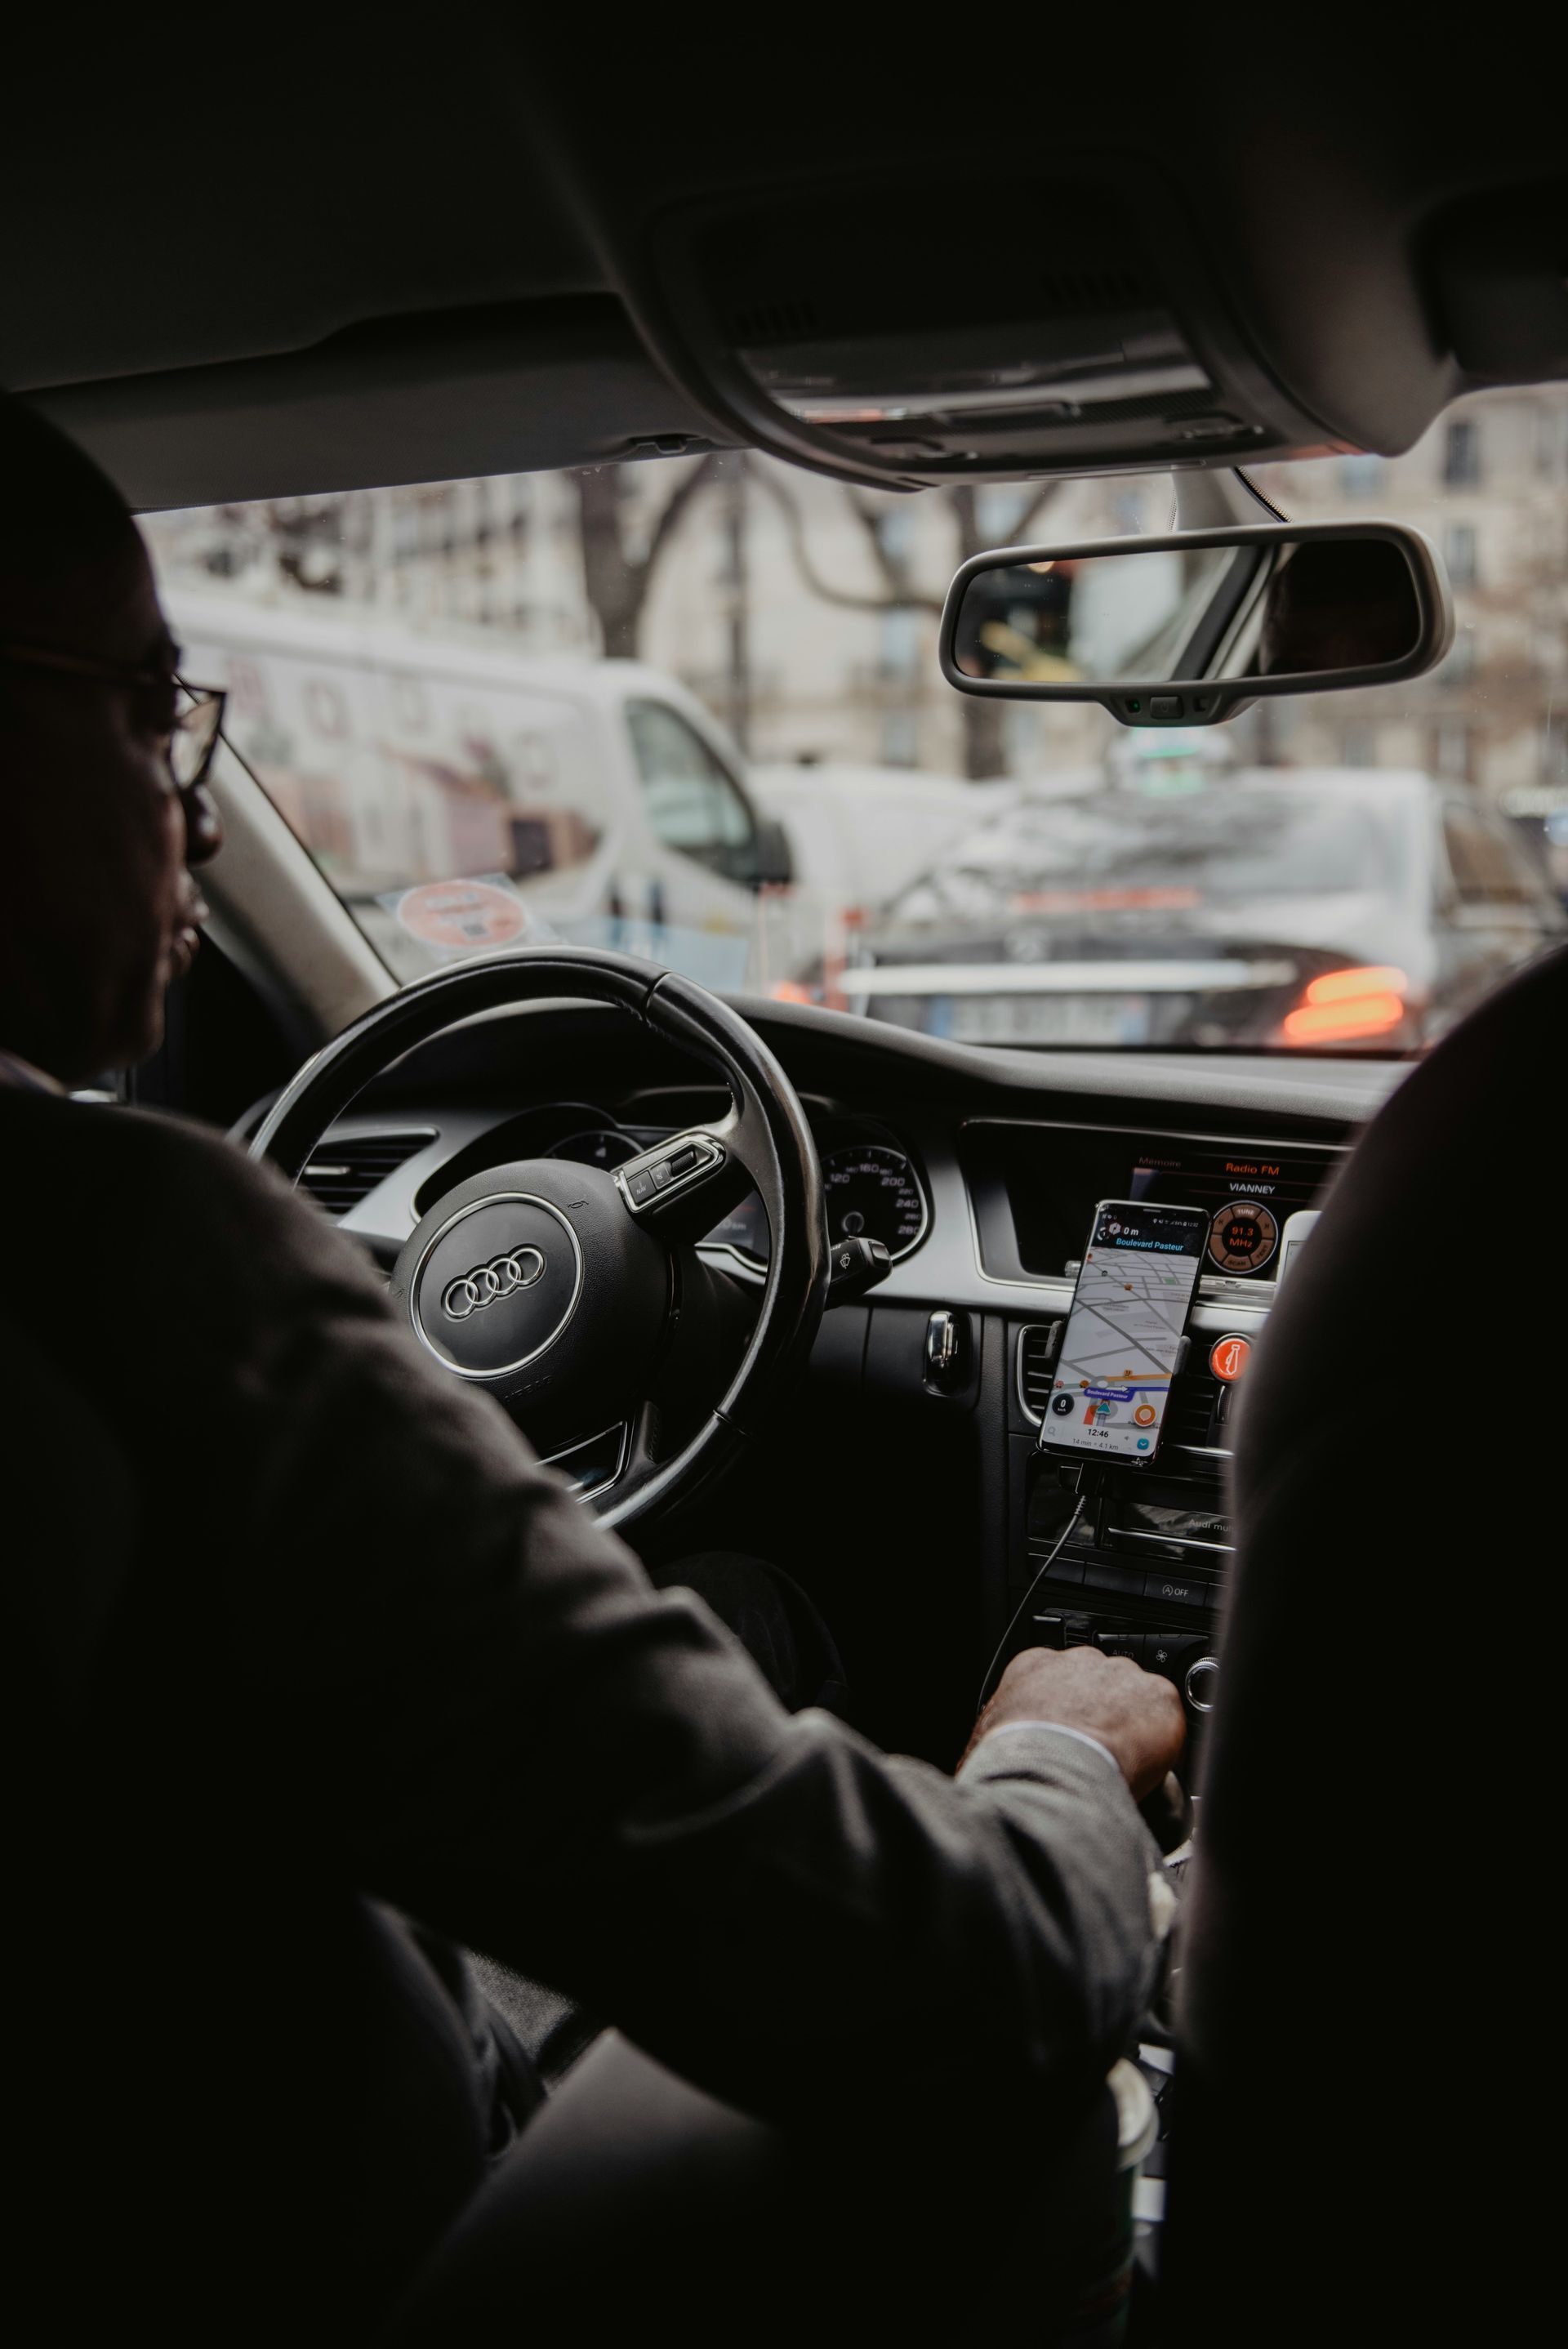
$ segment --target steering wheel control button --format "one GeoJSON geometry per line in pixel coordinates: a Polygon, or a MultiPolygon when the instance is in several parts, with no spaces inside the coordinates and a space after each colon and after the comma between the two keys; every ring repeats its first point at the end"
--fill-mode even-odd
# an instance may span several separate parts
{"type": "Polygon", "coordinates": [[[676,1135],[655,1151],[632,1160],[615,1171],[614,1180],[627,1206],[634,1213],[658,1204],[713,1173],[726,1156],[722,1145],[707,1133],[676,1135]]]}
{"type": "Polygon", "coordinates": [[[425,1344],[447,1367],[469,1379],[495,1380],[514,1373],[540,1357],[560,1336],[575,1310],[583,1278],[582,1251],[575,1232],[562,1211],[540,1196],[526,1194],[499,1194],[466,1206],[439,1226],[427,1244],[409,1287],[414,1328],[425,1344]]]}
{"type": "Polygon", "coordinates": [[[1224,1386],[1229,1386],[1241,1378],[1247,1367],[1252,1350],[1252,1340],[1244,1335],[1230,1334],[1217,1340],[1210,1350],[1209,1366],[1213,1376],[1224,1386]]]}
{"type": "Polygon", "coordinates": [[[1216,1658],[1209,1656],[1199,1659],[1190,1666],[1185,1676],[1184,1690],[1188,1703],[1195,1712],[1206,1713],[1212,1711],[1217,1692],[1218,1665],[1216,1658]]]}

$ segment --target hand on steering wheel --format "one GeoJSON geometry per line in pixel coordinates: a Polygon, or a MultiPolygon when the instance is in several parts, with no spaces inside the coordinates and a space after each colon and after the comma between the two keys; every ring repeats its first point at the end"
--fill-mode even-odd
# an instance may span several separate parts
{"type": "Polygon", "coordinates": [[[392,1278],[392,1297],[420,1340],[449,1372],[496,1395],[520,1417],[585,1438],[623,1419],[630,1431],[620,1472],[593,1501],[604,1523],[625,1530],[672,1510],[714,1475],[759,1427],[810,1348],[821,1315],[829,1264],[821,1179],[814,1141],[790,1081],[752,1028],[695,981],[613,952],[553,946],[445,968],[401,990],[354,1023],[298,1071],[250,1146],[295,1182],[329,1124],[394,1061],[458,1021],[529,1000],[586,1000],[611,1005],[718,1069],[732,1097],[727,1116],[684,1130],[668,1150],[696,1158],[656,1184],[651,1178],[666,1154],[650,1154],[646,1185],[574,1162],[539,1158],[500,1164],[457,1185],[428,1209],[404,1247],[392,1278]],[[673,1458],[655,1458],[656,1381],[682,1308],[681,1253],[754,1185],[763,1200],[772,1240],[757,1326],[728,1386],[673,1458]]]}

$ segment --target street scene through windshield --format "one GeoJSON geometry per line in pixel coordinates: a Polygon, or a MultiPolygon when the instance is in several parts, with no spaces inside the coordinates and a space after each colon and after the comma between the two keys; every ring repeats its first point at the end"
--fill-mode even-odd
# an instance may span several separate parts
{"type": "MultiPolygon", "coordinates": [[[[1095,705],[1014,702],[957,694],[938,674],[935,627],[956,564],[989,546],[1165,532],[1173,525],[1170,477],[1119,477],[892,494],[857,490],[748,452],[432,484],[150,516],[145,524],[189,677],[229,688],[228,737],[397,976],[552,939],[623,948],[722,988],[825,1005],[963,1040],[1027,1046],[1408,1053],[1427,1045],[1501,978],[1568,930],[1568,393],[1553,387],[1477,395],[1457,405],[1401,460],[1342,455],[1264,469],[1256,486],[1292,519],[1392,517],[1427,531],[1448,566],[1459,621],[1452,651],[1416,683],[1263,700],[1227,726],[1125,729],[1095,705]]],[[[984,619],[990,655],[1032,676],[1070,677],[1073,645],[1106,643],[1114,615],[1067,614],[1074,582],[1059,575],[984,619]]]]}

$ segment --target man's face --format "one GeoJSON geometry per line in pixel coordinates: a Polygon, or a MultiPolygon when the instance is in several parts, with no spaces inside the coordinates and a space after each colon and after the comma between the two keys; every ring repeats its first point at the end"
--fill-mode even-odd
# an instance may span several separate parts
{"type": "MultiPolygon", "coordinates": [[[[219,844],[210,809],[189,809],[173,788],[168,762],[169,736],[180,698],[175,688],[136,687],[88,677],[7,667],[0,677],[0,1048],[9,1048],[66,1081],[143,1061],[161,1039],[165,988],[191,965],[205,908],[188,869],[219,844]]],[[[168,672],[174,655],[141,541],[130,525],[107,595],[100,574],[78,633],[60,599],[52,598],[29,642],[135,669],[168,672]]]]}

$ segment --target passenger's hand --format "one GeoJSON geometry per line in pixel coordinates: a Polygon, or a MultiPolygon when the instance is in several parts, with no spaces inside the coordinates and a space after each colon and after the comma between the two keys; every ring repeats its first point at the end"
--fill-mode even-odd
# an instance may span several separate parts
{"type": "Polygon", "coordinates": [[[1058,1651],[1033,1648],[1011,1660],[994,1695],[979,1718],[968,1752],[988,1733],[1009,1723],[1043,1722],[1075,1729],[1097,1739],[1112,1754],[1137,1801],[1157,1789],[1181,1755],[1185,1737],[1185,1716],[1175,1685],[1127,1659],[1109,1656],[1092,1647],[1080,1646],[1058,1651]]]}

